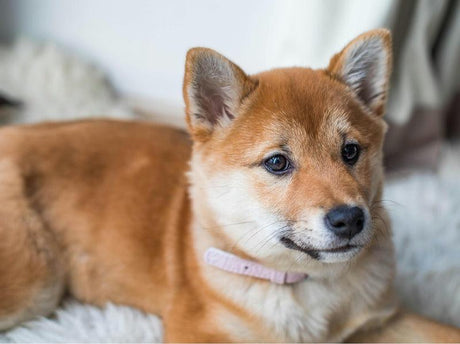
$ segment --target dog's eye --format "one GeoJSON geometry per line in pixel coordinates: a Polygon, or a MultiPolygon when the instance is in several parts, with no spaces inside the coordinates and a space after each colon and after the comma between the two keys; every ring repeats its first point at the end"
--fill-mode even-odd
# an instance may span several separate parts
{"type": "Polygon", "coordinates": [[[347,164],[351,166],[355,164],[357,161],[359,157],[360,151],[360,147],[358,144],[354,143],[346,143],[342,148],[342,153],[341,151],[343,161],[347,164]]]}
{"type": "Polygon", "coordinates": [[[277,154],[265,160],[264,163],[265,168],[271,173],[281,175],[279,174],[283,174],[287,172],[291,169],[291,165],[288,159],[284,156],[280,154],[277,154]]]}

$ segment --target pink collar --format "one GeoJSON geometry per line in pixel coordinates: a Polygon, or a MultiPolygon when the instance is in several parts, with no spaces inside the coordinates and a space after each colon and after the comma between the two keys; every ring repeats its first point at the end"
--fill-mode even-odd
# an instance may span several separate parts
{"type": "Polygon", "coordinates": [[[301,273],[284,272],[265,267],[258,263],[241,258],[237,256],[213,247],[206,249],[204,257],[206,263],[226,271],[238,274],[250,276],[262,279],[269,280],[274,283],[281,284],[291,284],[299,282],[307,278],[308,275],[301,273]]]}

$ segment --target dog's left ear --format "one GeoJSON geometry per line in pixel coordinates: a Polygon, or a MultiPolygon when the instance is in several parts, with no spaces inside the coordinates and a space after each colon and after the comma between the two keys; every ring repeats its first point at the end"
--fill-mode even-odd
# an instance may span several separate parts
{"type": "Polygon", "coordinates": [[[332,58],[328,67],[327,71],[349,86],[363,104],[374,113],[380,116],[384,115],[388,87],[392,64],[391,33],[386,29],[376,29],[362,34],[353,40],[339,53],[332,58]]]}
{"type": "Polygon", "coordinates": [[[204,48],[193,48],[187,52],[183,90],[188,125],[191,133],[194,138],[202,141],[207,139],[216,129],[225,127],[231,123],[239,114],[242,102],[257,86],[257,82],[245,74],[241,68],[220,54],[210,49],[204,48]]]}

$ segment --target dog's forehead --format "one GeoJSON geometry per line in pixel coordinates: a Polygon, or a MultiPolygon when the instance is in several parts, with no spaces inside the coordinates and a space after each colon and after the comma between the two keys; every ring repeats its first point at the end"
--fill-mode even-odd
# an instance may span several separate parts
{"type": "Polygon", "coordinates": [[[382,141],[386,127],[382,119],[366,112],[348,88],[341,82],[332,78],[324,70],[313,70],[305,68],[289,68],[269,71],[253,76],[259,80],[259,86],[252,96],[248,97],[244,110],[224,137],[216,136],[221,147],[226,153],[226,160],[233,156],[240,157],[236,152],[242,152],[251,161],[263,158],[267,153],[281,148],[291,151],[294,155],[311,159],[315,158],[322,159],[323,154],[328,154],[342,144],[345,137],[356,140],[364,146],[374,146],[378,148],[382,141]]]}
{"type": "Polygon", "coordinates": [[[356,105],[351,94],[343,84],[327,75],[323,70],[314,70],[306,68],[289,68],[274,70],[262,73],[256,76],[259,81],[259,87],[255,95],[249,110],[248,122],[257,123],[258,126],[270,130],[305,130],[310,137],[333,130],[345,133],[349,128],[356,112],[361,113],[360,109],[356,105]]]}

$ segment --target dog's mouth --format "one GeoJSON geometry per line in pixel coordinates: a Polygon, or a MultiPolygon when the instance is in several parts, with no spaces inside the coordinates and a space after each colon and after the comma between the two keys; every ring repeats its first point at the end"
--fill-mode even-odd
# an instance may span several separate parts
{"type": "Polygon", "coordinates": [[[296,243],[291,239],[287,237],[281,237],[280,242],[287,248],[303,252],[315,259],[319,259],[321,253],[330,254],[341,254],[359,250],[362,246],[348,244],[343,246],[333,248],[325,249],[317,249],[306,247],[301,246],[296,243]]]}

